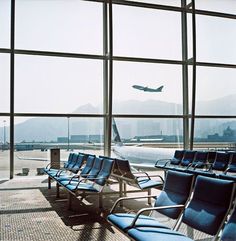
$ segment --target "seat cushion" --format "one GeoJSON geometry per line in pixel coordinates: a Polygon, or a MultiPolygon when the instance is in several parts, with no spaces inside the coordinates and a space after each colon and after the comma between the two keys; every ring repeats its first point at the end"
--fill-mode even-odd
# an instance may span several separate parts
{"type": "Polygon", "coordinates": [[[80,186],[79,184],[77,188],[75,184],[74,186],[74,183],[71,184],[69,184],[65,186],[68,190],[73,192],[80,191],[96,192],[98,192],[98,190],[91,184],[84,183],[80,183],[80,186]]]}
{"type": "Polygon", "coordinates": [[[225,226],[222,233],[221,240],[224,241],[235,241],[236,239],[236,210],[234,210],[234,212],[230,218],[228,222],[225,226]]]}
{"type": "MultiPolygon", "coordinates": [[[[55,176],[54,178],[57,182],[62,183],[60,182],[65,181],[69,182],[73,176],[67,175],[62,175],[58,176],[55,176]]],[[[78,181],[79,178],[78,177],[74,177],[73,179],[74,181],[78,181]]]]}
{"type": "Polygon", "coordinates": [[[50,176],[53,176],[57,174],[60,170],[58,169],[44,169],[44,172],[50,176]]]}
{"type": "MultiPolygon", "coordinates": [[[[127,230],[131,224],[134,219],[134,218],[136,215],[137,214],[121,213],[117,213],[113,214],[110,214],[107,218],[110,222],[120,229],[124,231],[128,231],[127,230]]],[[[144,215],[140,215],[137,221],[135,226],[139,227],[140,226],[157,227],[168,228],[168,227],[162,224],[155,219],[151,217],[144,215]]]]}
{"type": "Polygon", "coordinates": [[[161,182],[156,181],[148,179],[143,179],[145,180],[140,180],[138,183],[140,188],[142,189],[146,189],[155,187],[159,187],[163,185],[163,183],[161,182]]]}
{"type": "Polygon", "coordinates": [[[128,230],[128,235],[133,239],[139,241],[194,241],[178,232],[168,229],[159,228],[149,227],[136,227],[138,228],[133,228],[128,230]]]}

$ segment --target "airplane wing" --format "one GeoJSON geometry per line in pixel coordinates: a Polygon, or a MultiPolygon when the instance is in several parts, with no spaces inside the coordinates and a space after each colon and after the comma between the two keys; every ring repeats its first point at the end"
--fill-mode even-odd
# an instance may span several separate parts
{"type": "Polygon", "coordinates": [[[158,169],[152,164],[139,164],[130,162],[131,167],[135,168],[136,170],[149,171],[155,171],[158,169]]]}
{"type": "Polygon", "coordinates": [[[46,162],[50,160],[49,159],[43,158],[28,157],[21,157],[17,155],[15,156],[20,160],[29,160],[38,161],[42,161],[46,162]]]}

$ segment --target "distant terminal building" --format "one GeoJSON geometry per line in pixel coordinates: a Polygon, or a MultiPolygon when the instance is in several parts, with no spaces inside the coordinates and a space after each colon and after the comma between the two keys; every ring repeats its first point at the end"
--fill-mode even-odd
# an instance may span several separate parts
{"type": "Polygon", "coordinates": [[[68,142],[68,137],[57,137],[57,142],[60,143],[64,143],[68,142]]]}
{"type": "Polygon", "coordinates": [[[128,141],[133,142],[155,142],[153,143],[158,142],[176,142],[184,140],[182,136],[172,135],[147,135],[145,136],[136,136],[128,141]]]}
{"type": "Polygon", "coordinates": [[[233,129],[228,126],[223,132],[223,135],[221,136],[217,133],[216,133],[212,135],[208,135],[207,138],[208,141],[217,142],[236,142],[236,130],[233,129]]]}
{"type": "MultiPolygon", "coordinates": [[[[103,142],[103,135],[71,135],[69,141],[71,143],[95,143],[93,142],[98,143],[103,142]]],[[[58,137],[57,140],[58,143],[64,143],[68,142],[68,137],[58,137]]]]}

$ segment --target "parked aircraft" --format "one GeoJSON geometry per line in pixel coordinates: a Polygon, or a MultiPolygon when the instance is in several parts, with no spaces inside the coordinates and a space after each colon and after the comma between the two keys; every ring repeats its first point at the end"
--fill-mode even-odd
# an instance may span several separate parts
{"type": "Polygon", "coordinates": [[[160,159],[168,159],[174,156],[175,149],[173,148],[155,148],[140,146],[141,145],[135,146],[127,146],[123,143],[122,143],[118,130],[114,118],[113,120],[112,126],[113,128],[113,137],[115,144],[112,149],[112,150],[118,158],[126,159],[130,161],[131,166],[138,169],[147,170],[151,170],[155,169],[154,164],[155,166],[156,161],[160,159]]]}
{"type": "Polygon", "coordinates": [[[163,85],[157,88],[156,89],[142,86],[138,85],[133,85],[132,87],[136,89],[141,90],[147,92],[162,92],[162,90],[164,86],[163,85]]]}

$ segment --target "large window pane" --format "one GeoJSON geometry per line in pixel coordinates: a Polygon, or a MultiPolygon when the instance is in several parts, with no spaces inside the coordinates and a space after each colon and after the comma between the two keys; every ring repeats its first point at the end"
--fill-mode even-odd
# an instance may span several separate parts
{"type": "Polygon", "coordinates": [[[197,22],[197,35],[196,39],[197,47],[197,61],[213,62],[226,63],[236,63],[236,50],[235,46],[236,32],[236,21],[233,19],[229,19],[198,15],[196,20],[197,22]]]}
{"type": "Polygon", "coordinates": [[[9,178],[10,172],[10,168],[9,149],[9,117],[3,116],[1,116],[0,119],[0,179],[2,179],[9,178]]]}
{"type": "Polygon", "coordinates": [[[113,107],[113,113],[132,114],[182,114],[182,67],[178,65],[151,64],[143,63],[123,62],[115,61],[114,66],[113,100],[114,98],[113,107]],[[156,92],[144,91],[145,87],[155,89],[163,86],[162,92],[156,92]],[[134,89],[135,85],[143,86],[144,90],[134,89]]]}
{"type": "Polygon", "coordinates": [[[0,3],[0,48],[9,48],[10,46],[10,5],[11,1],[9,0],[1,0],[0,3]]]}
{"type": "Polygon", "coordinates": [[[153,164],[153,166],[158,159],[163,158],[168,158],[172,157],[175,149],[179,148],[183,148],[183,136],[182,119],[172,119],[168,118],[162,119],[153,119],[137,118],[133,119],[129,118],[116,118],[115,121],[119,135],[124,145],[117,144],[116,141],[118,140],[116,131],[113,134],[113,140],[115,140],[112,148],[113,152],[112,155],[128,159],[130,162],[134,163],[153,164]]]}
{"type": "Polygon", "coordinates": [[[103,86],[102,61],[64,58],[48,57],[24,56],[20,55],[16,56],[15,79],[15,112],[30,112],[73,113],[102,113],[102,106],[103,86]]]}
{"type": "Polygon", "coordinates": [[[212,149],[210,148],[225,149],[223,148],[235,149],[236,147],[235,142],[236,144],[236,119],[197,119],[196,122],[195,127],[195,131],[194,146],[196,147],[203,148],[207,148],[212,149]]]}
{"type": "Polygon", "coordinates": [[[213,11],[221,12],[225,13],[236,14],[236,2],[233,0],[206,0],[196,0],[195,3],[196,10],[197,9],[199,9],[213,11]]]}
{"type": "Polygon", "coordinates": [[[181,0],[167,0],[169,1],[163,0],[129,0],[127,1],[134,2],[132,1],[146,3],[157,4],[164,5],[175,6],[179,6],[180,8],[181,4],[181,0]]]}
{"type": "Polygon", "coordinates": [[[197,67],[197,77],[196,100],[197,101],[196,108],[196,114],[215,115],[236,115],[236,108],[235,104],[236,100],[236,87],[235,89],[236,83],[235,81],[236,77],[236,69],[219,68],[201,67],[197,67]]]}
{"type": "Polygon", "coordinates": [[[0,88],[0,112],[9,112],[10,108],[10,56],[7,54],[0,54],[0,74],[1,78],[0,83],[1,83],[0,88]]]}
{"type": "Polygon", "coordinates": [[[68,52],[102,54],[102,4],[100,3],[79,0],[69,1],[64,0],[46,1],[36,0],[32,1],[24,0],[16,0],[16,48],[25,49],[44,50],[68,52]]]}
{"type": "Polygon", "coordinates": [[[123,6],[118,6],[114,5],[113,9],[114,45],[114,55],[156,58],[175,59],[181,59],[181,14],[177,12],[173,12],[160,10],[156,10],[123,6]]]}
{"type": "Polygon", "coordinates": [[[22,176],[23,172],[22,168],[29,168],[29,175],[37,175],[37,168],[44,168],[50,159],[50,148],[60,148],[61,159],[66,160],[70,152],[82,152],[100,155],[104,153],[103,148],[103,120],[100,118],[57,118],[53,117],[37,118],[30,118],[26,119],[20,117],[15,119],[15,174],[18,176],[22,176]]]}

